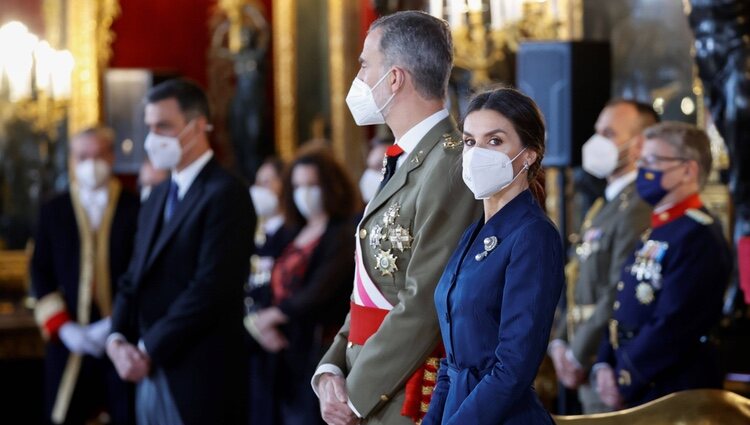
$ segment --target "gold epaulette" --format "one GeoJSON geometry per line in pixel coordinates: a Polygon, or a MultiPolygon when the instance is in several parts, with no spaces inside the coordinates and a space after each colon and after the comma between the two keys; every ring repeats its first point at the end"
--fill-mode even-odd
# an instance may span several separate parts
{"type": "Polygon", "coordinates": [[[698,209],[691,208],[686,210],[685,213],[686,215],[699,223],[705,225],[709,225],[713,223],[714,219],[708,214],[698,209]]]}
{"type": "Polygon", "coordinates": [[[446,149],[454,149],[458,147],[461,147],[463,143],[462,142],[461,140],[455,140],[452,133],[446,133],[442,135],[443,140],[443,148],[446,149]]]}

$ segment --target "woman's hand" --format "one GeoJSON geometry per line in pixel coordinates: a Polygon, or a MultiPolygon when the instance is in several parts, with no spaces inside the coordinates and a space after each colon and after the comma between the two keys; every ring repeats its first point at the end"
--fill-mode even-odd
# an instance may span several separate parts
{"type": "Polygon", "coordinates": [[[245,320],[245,326],[257,342],[267,351],[273,353],[277,353],[288,346],[288,341],[277,328],[288,321],[287,316],[276,307],[270,307],[248,316],[245,320]]]}

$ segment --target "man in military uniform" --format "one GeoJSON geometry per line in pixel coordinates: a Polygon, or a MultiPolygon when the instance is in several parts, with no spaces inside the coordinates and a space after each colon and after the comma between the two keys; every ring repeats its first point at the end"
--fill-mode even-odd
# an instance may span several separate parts
{"type": "Polygon", "coordinates": [[[387,151],[380,189],[368,205],[357,230],[356,267],[350,313],[331,347],[323,358],[313,380],[313,386],[320,399],[322,417],[330,424],[366,423],[371,424],[409,424],[420,419],[428,406],[421,397],[431,389],[423,386],[423,381],[434,381],[439,332],[433,298],[434,290],[446,263],[464,230],[480,213],[480,206],[462,183],[460,171],[460,137],[444,105],[447,83],[452,64],[452,45],[449,29],[445,22],[422,12],[406,11],[379,18],[370,28],[360,57],[361,69],[346,100],[358,125],[386,123],[393,132],[397,143],[387,151]]]}
{"type": "Polygon", "coordinates": [[[728,242],[724,239],[720,226],[704,207],[698,194],[711,170],[711,156],[709,140],[704,132],[691,125],[672,121],[649,128],[645,133],[646,139],[638,165],[637,190],[643,200],[655,206],[651,221],[651,228],[644,233],[639,244],[622,269],[613,315],[601,344],[593,375],[602,401],[612,408],[632,407],[677,391],[698,388],[720,388],[722,383],[715,350],[709,339],[709,332],[720,321],[723,297],[732,269],[732,258],[728,242]]]}
{"type": "Polygon", "coordinates": [[[597,199],[587,214],[580,231],[574,257],[568,265],[567,309],[555,332],[549,351],[558,377],[566,388],[576,389],[585,413],[596,413],[610,410],[600,400],[594,389],[587,382],[589,371],[595,360],[602,334],[611,315],[616,284],[623,264],[634,248],[640,235],[649,225],[651,208],[638,197],[635,188],[636,170],[635,163],[639,156],[643,141],[643,130],[658,121],[658,116],[650,106],[632,101],[616,99],[608,103],[600,114],[595,125],[596,133],[583,147],[583,169],[596,177],[608,179],[604,198],[597,199]]]}

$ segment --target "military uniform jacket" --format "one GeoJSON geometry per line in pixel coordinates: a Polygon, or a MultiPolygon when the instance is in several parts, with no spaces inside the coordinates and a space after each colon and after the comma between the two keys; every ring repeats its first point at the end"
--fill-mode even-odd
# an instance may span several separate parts
{"type": "Polygon", "coordinates": [[[677,391],[695,388],[720,387],[721,377],[717,370],[715,352],[708,340],[708,334],[720,320],[723,297],[732,269],[731,252],[718,224],[701,205],[700,199],[695,195],[668,210],[652,217],[652,230],[647,232],[622,270],[612,319],[600,348],[597,362],[605,362],[612,366],[618,379],[620,392],[627,406],[634,406],[677,391]]]}
{"type": "Polygon", "coordinates": [[[358,228],[356,237],[361,249],[365,270],[388,302],[393,306],[376,333],[361,347],[348,342],[350,314],[320,363],[338,366],[346,374],[349,399],[358,412],[371,423],[391,423],[400,416],[389,409],[401,410],[404,383],[435,348],[439,339],[439,330],[433,300],[434,290],[446,264],[462,233],[480,212],[480,205],[465,186],[461,177],[461,144],[452,119],[448,117],[441,121],[426,134],[383,188],[371,201],[358,228]],[[394,231],[389,240],[387,228],[394,231]]]}
{"type": "Polygon", "coordinates": [[[555,337],[568,342],[574,356],[585,369],[589,369],[595,360],[601,340],[601,336],[611,316],[616,284],[620,279],[622,267],[635,248],[640,236],[650,225],[651,208],[637,196],[634,183],[630,183],[615,199],[607,202],[602,198],[597,200],[583,224],[580,233],[581,240],[576,247],[576,257],[571,261],[577,263],[577,275],[574,280],[568,282],[567,300],[568,312],[567,317],[559,321],[555,337]]]}

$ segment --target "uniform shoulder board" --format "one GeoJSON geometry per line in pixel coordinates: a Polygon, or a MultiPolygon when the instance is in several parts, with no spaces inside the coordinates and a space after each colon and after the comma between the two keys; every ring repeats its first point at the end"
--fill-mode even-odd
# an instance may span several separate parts
{"type": "Polygon", "coordinates": [[[443,141],[443,148],[446,149],[454,149],[462,146],[462,142],[460,139],[456,140],[453,135],[454,134],[448,133],[446,133],[442,135],[443,141]]]}
{"type": "Polygon", "coordinates": [[[691,208],[686,210],[685,214],[689,217],[701,224],[705,225],[709,225],[713,223],[714,219],[708,214],[698,209],[691,208]]]}

